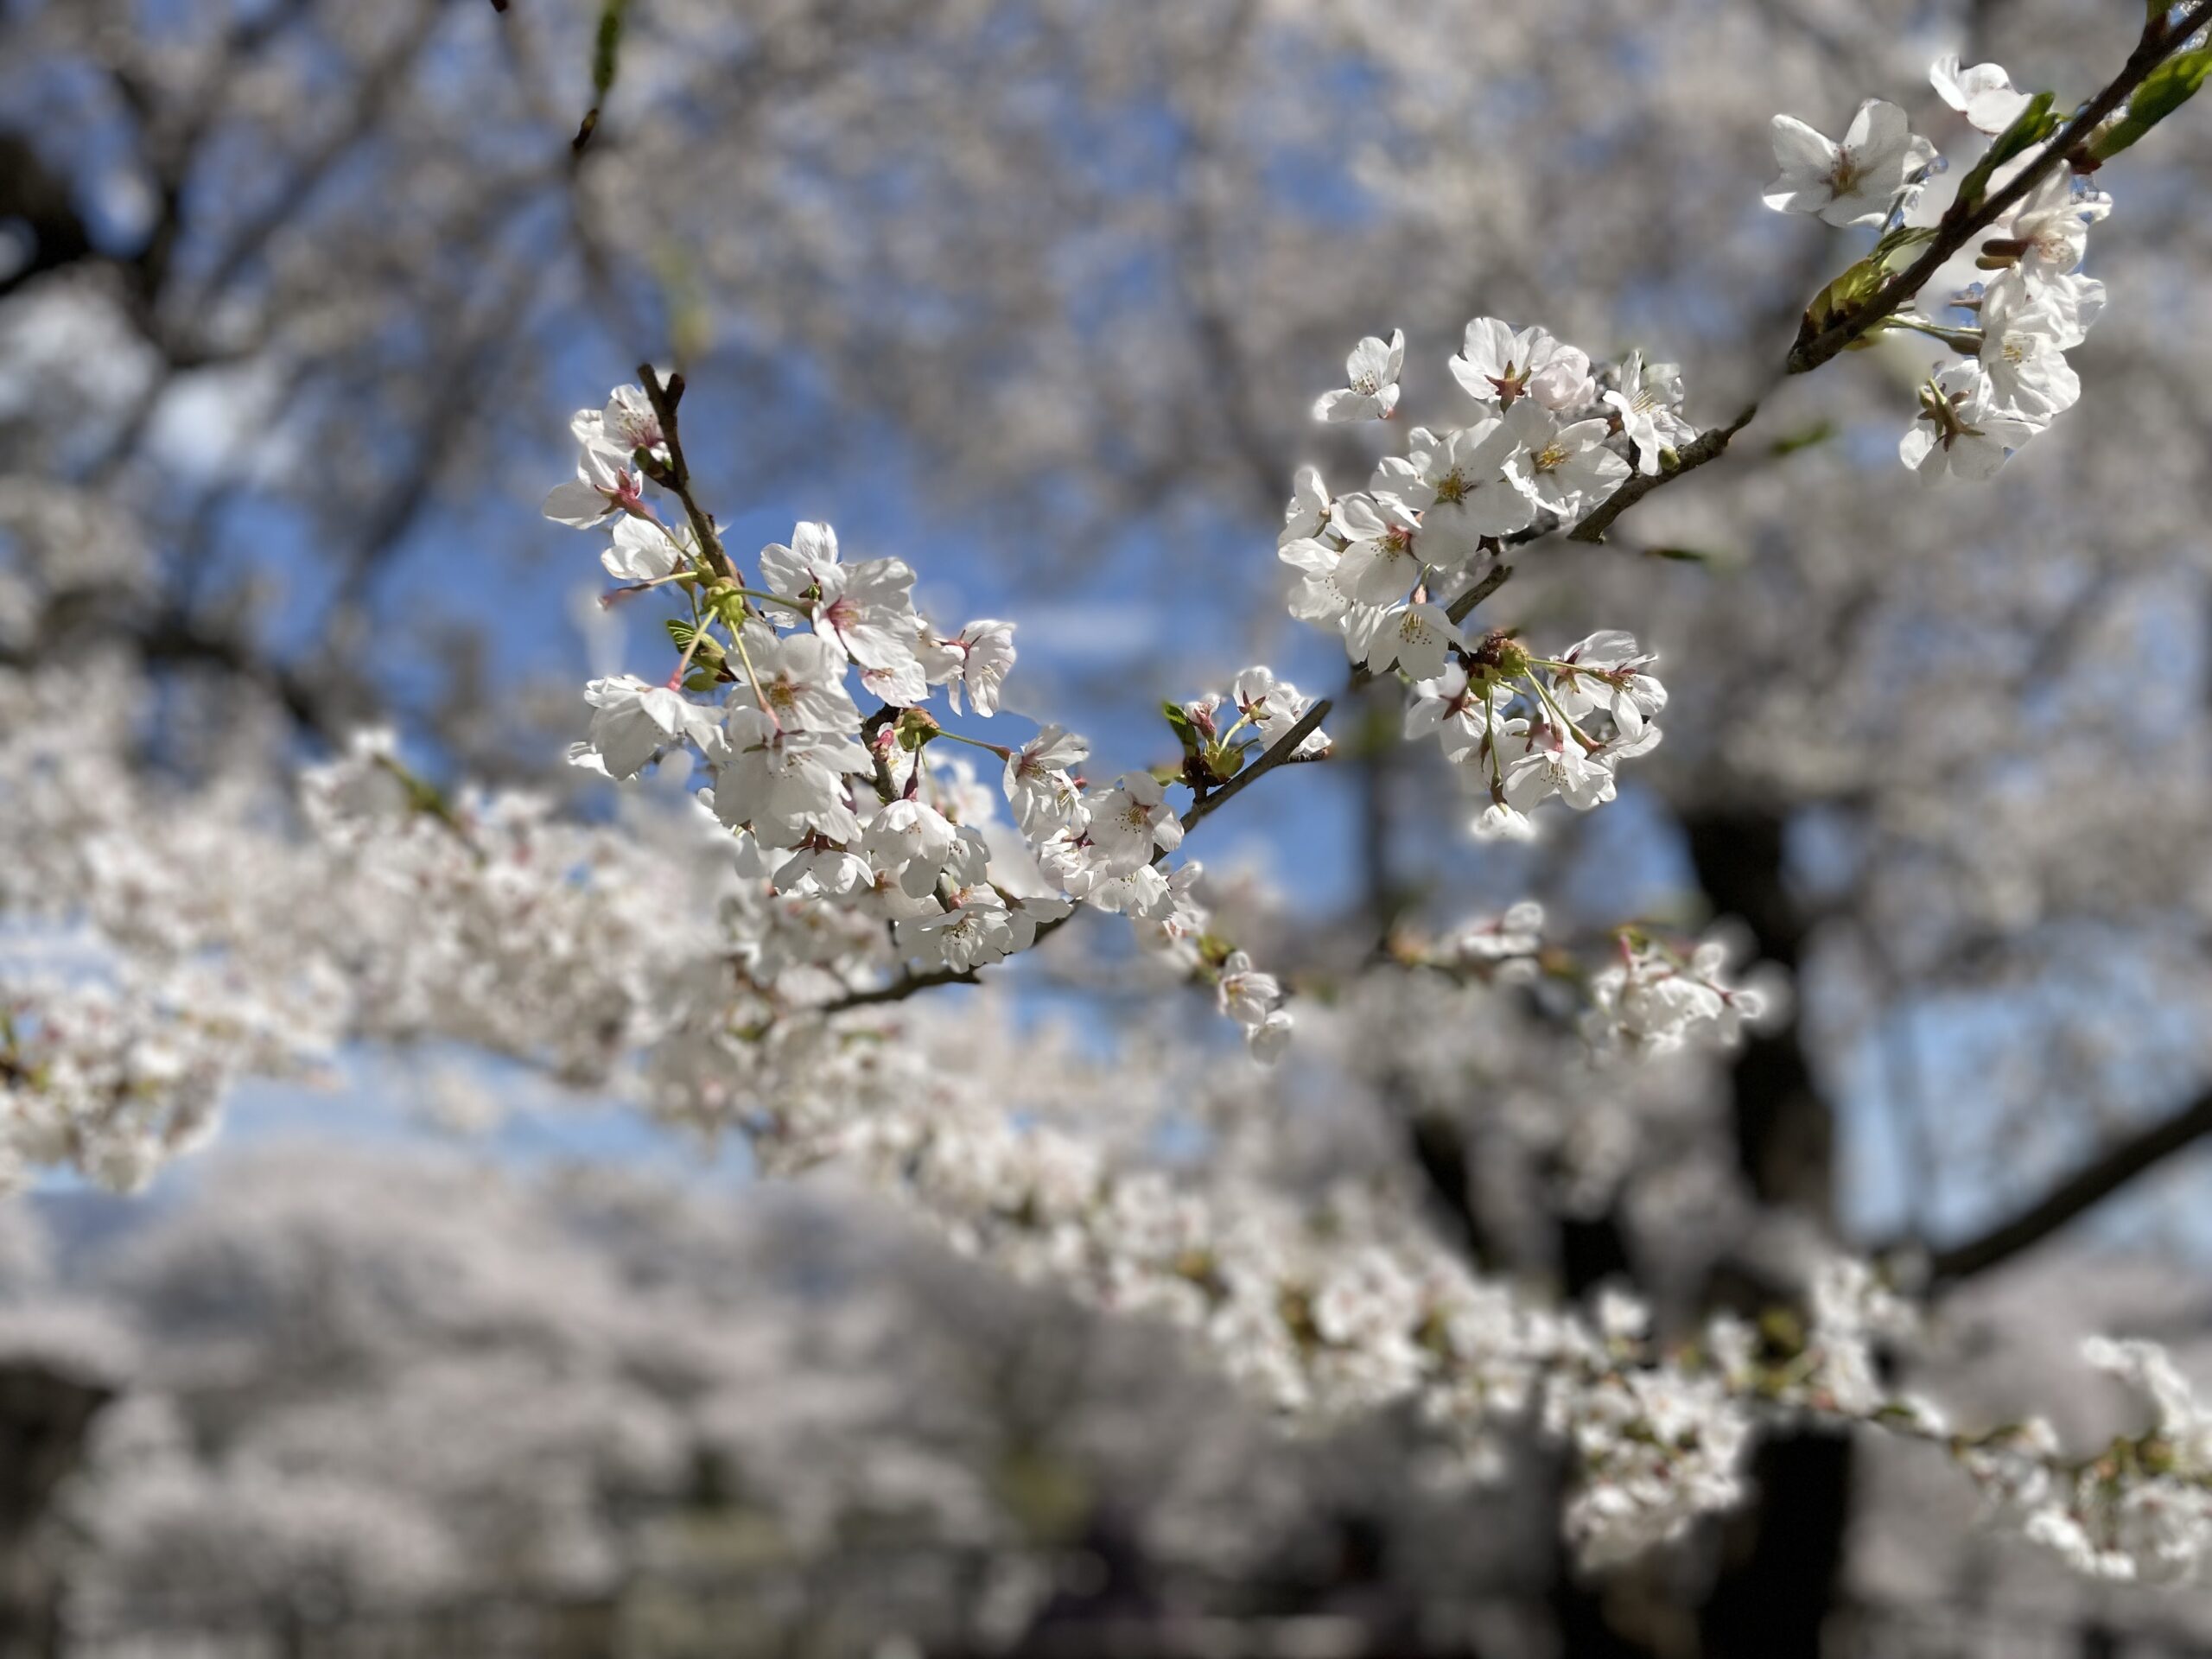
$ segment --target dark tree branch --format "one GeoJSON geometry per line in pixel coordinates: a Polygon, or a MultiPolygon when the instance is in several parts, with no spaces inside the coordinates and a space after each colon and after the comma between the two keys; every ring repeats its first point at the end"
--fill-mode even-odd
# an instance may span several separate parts
{"type": "Polygon", "coordinates": [[[1789,371],[1799,374],[1819,367],[1885,321],[1932,279],[1941,267],[2025,196],[2056,167],[2065,162],[2165,59],[2212,18],[2212,0],[2205,0],[2170,27],[2162,10],[2152,11],[2137,45],[2117,76],[2099,92],[2048,143],[2044,151],[2001,189],[1990,193],[1973,213],[1948,215],[1913,264],[1888,280],[1863,303],[1799,342],[1790,352],[1789,371]]]}
{"type": "Polygon", "coordinates": [[[1708,429],[1677,452],[1677,464],[1654,474],[1633,474],[1593,511],[1576,524],[1567,537],[1571,542],[1596,544],[1604,543],[1605,529],[1645,495],[1715,460],[1725,454],[1732,439],[1755,418],[1759,406],[1754,402],[1726,425],[1708,429]]]}
{"type": "Polygon", "coordinates": [[[2011,1217],[1975,1236],[1934,1253],[1929,1262],[1931,1277],[1939,1283],[1955,1283],[1996,1267],[2044,1241],[2167,1159],[2188,1148],[2212,1131],[2212,1091],[2208,1091],[2180,1111],[2146,1128],[2110,1148],[2011,1217]]]}
{"type": "Polygon", "coordinates": [[[924,990],[947,984],[980,984],[978,970],[944,968],[920,973],[906,973],[880,987],[851,992],[830,1002],[807,1009],[810,1014],[830,1014],[856,1007],[899,1001],[924,990]]]}

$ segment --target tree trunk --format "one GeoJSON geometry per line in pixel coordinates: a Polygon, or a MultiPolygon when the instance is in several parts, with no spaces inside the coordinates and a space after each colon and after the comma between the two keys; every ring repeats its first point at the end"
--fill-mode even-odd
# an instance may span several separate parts
{"type": "Polygon", "coordinates": [[[37,1548],[37,1535],[59,1485],[79,1465],[92,1419],[111,1397],[107,1389],[28,1360],[0,1364],[0,1659],[47,1659],[61,1652],[60,1577],[37,1548]]]}
{"type": "MultiPolygon", "coordinates": [[[[1724,1525],[1719,1574],[1700,1618],[1704,1659],[1818,1659],[1821,1631],[1835,1599],[1851,1511],[1853,1446],[1847,1435],[1796,1432],[1764,1440],[1753,1459],[1754,1498],[1724,1525]]],[[[1799,1211],[1826,1231],[1834,1230],[1834,1119],[1808,1064],[1795,1018],[1748,1039],[1730,1072],[1731,1106],[1738,1160],[1748,1184],[1764,1205],[1799,1211]]],[[[1693,816],[1685,823],[1693,863],[1717,916],[1734,916],[1751,929],[1758,957],[1798,972],[1808,930],[1783,880],[1784,820],[1779,812],[1751,806],[1693,816]]],[[[1756,1272],[1738,1269],[1737,1287],[1715,1284],[1715,1300],[1757,1302],[1779,1287],[1758,1283],[1756,1272]]]]}

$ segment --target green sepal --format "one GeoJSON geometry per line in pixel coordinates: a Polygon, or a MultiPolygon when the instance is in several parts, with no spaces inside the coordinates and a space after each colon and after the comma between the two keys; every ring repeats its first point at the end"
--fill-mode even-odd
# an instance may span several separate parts
{"type": "Polygon", "coordinates": [[[2087,146],[2090,156],[2100,163],[2129,148],[2194,95],[2212,69],[2212,45],[2177,54],[2156,67],[2130,98],[2126,114],[2093,135],[2087,146]]]}

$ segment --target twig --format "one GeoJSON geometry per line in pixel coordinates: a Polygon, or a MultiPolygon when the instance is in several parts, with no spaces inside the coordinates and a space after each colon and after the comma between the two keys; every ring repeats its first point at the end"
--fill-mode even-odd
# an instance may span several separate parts
{"type": "MultiPolygon", "coordinates": [[[[1335,700],[1325,696],[1315,702],[1291,728],[1255,761],[1219,787],[1193,803],[1181,820],[1186,832],[1269,772],[1290,761],[1298,746],[1319,728],[1334,707],[1335,700]]],[[[1363,667],[1354,671],[1346,689],[1349,692],[1364,684],[1370,677],[1363,667]]]]}
{"type": "Polygon", "coordinates": [[[1678,451],[1676,465],[1655,474],[1633,474],[1599,506],[1575,524],[1566,538],[1573,543],[1603,544],[1606,528],[1647,494],[1717,459],[1725,453],[1732,439],[1754,419],[1759,408],[1756,403],[1749,405],[1727,425],[1709,429],[1678,451]]]}
{"type": "Polygon", "coordinates": [[[669,463],[647,467],[648,476],[673,492],[683,505],[687,518],[702,550],[720,575],[734,582],[738,579],[736,570],[727,555],[711,516],[700,505],[692,490],[690,473],[682,443],[677,412],[683,386],[681,373],[672,374],[664,385],[651,364],[640,364],[639,372],[670,454],[669,463]]]}
{"type": "Polygon", "coordinates": [[[1513,574],[1512,566],[1501,563],[1497,566],[1470,590],[1456,598],[1446,609],[1446,616],[1456,626],[1461,624],[1474,609],[1504,585],[1513,574]]]}
{"type": "MultiPolygon", "coordinates": [[[[944,968],[919,973],[906,972],[882,986],[849,993],[832,1001],[810,1007],[804,1012],[818,1015],[833,1014],[860,1007],[899,1001],[920,991],[947,984],[980,984],[980,976],[976,969],[956,969],[944,968]]],[[[1039,937],[1047,930],[1039,927],[1039,937]]]]}

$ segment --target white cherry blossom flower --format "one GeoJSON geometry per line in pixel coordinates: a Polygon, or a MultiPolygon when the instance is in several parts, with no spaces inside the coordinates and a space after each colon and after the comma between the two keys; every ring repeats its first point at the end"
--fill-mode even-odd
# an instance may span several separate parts
{"type": "Polygon", "coordinates": [[[1001,895],[1007,909],[1007,922],[1010,940],[1010,954],[1016,954],[1032,948],[1040,928],[1064,920],[1071,912],[1074,906],[1064,898],[1050,894],[1019,894],[1006,893],[1001,895]]]}
{"type": "Polygon", "coordinates": [[[609,777],[620,779],[632,778],[662,750],[687,741],[703,744],[714,734],[715,713],[691,702],[671,688],[651,686],[634,677],[626,675],[592,680],[585,688],[585,698],[594,709],[587,742],[609,777]]]}
{"type": "Polygon", "coordinates": [[[1443,672],[1449,652],[1460,642],[1459,633],[1440,607],[1424,601],[1366,613],[1347,638],[1347,649],[1353,661],[1363,661],[1371,672],[1380,675],[1395,668],[1412,680],[1434,680],[1443,672]]]}
{"type": "Polygon", "coordinates": [[[1417,682],[1404,719],[1403,734],[1409,742],[1433,734],[1438,737],[1446,760],[1459,764],[1478,754],[1496,720],[1497,708],[1513,698],[1510,686],[1494,686],[1487,695],[1472,690],[1466,669],[1456,662],[1447,664],[1439,677],[1417,682]]]}
{"type": "Polygon", "coordinates": [[[1246,1028],[1245,1034],[1249,1052],[1254,1058],[1263,1065],[1272,1065],[1279,1059],[1287,1048],[1294,1034],[1294,1018],[1287,1010],[1276,1008],[1269,1011],[1261,1023],[1246,1028]]]}
{"type": "Polygon", "coordinates": [[[1344,549],[1326,541],[1309,537],[1285,543],[1278,550],[1281,561],[1301,573],[1287,602],[1288,613],[1299,620],[1326,625],[1338,624],[1357,603],[1343,568],[1344,549]]]}
{"type": "Polygon", "coordinates": [[[978,715],[988,718],[996,713],[1001,683],[1016,659],[1012,622],[988,619],[969,622],[953,636],[939,639],[925,633],[918,653],[930,683],[946,684],[951,707],[958,713],[964,687],[978,715]]]}
{"type": "Polygon", "coordinates": [[[642,448],[661,461],[668,459],[665,438],[648,395],[640,385],[631,385],[614,388],[602,410],[580,410],[571,420],[571,432],[585,448],[600,449],[617,466],[633,466],[635,452],[642,448]]]}
{"type": "MultiPolygon", "coordinates": [[[[765,630],[748,626],[746,654],[758,677],[758,691],[780,725],[820,733],[856,733],[861,727],[861,715],[843,683],[847,659],[827,640],[817,634],[771,635],[765,630]]],[[[741,684],[753,683],[743,658],[734,656],[729,665],[741,684]]]]}
{"type": "Polygon", "coordinates": [[[1587,419],[1562,424],[1547,406],[1534,399],[1517,404],[1507,419],[1518,426],[1519,448],[1508,467],[1511,479],[1534,505],[1571,520],[1624,482],[1630,473],[1628,463],[1605,446],[1611,427],[1605,419],[1587,419]]]}
{"type": "Polygon", "coordinates": [[[626,465],[611,457],[602,447],[586,445],[580,454],[575,479],[551,490],[541,506],[544,518],[576,528],[591,529],[601,524],[613,512],[650,518],[651,512],[643,500],[641,478],[626,465]]]}
{"type": "Polygon", "coordinates": [[[1014,927],[1004,899],[988,887],[963,890],[956,905],[940,912],[895,924],[899,946],[934,965],[962,973],[1001,961],[1016,950],[1014,927]]]}
{"type": "Polygon", "coordinates": [[[1664,685],[1643,670],[1656,659],[1655,654],[1641,652],[1633,635],[1619,630],[1606,630],[1593,633],[1564,651],[1557,660],[1569,666],[1553,671],[1551,690],[1553,700],[1562,713],[1577,721],[1593,710],[1608,714],[1624,736],[1633,737],[1643,731],[1647,720],[1665,707],[1668,698],[1664,685]]]}
{"type": "Polygon", "coordinates": [[[1578,348],[1561,343],[1539,325],[1517,331],[1495,317],[1481,317],[1467,323],[1461,353],[1450,359],[1450,370],[1463,389],[1478,400],[1509,410],[1524,396],[1556,412],[1581,409],[1596,401],[1597,391],[1587,355],[1578,348]]]}
{"type": "Polygon", "coordinates": [[[1088,833],[1096,849],[1102,868],[1109,874],[1126,874],[1150,862],[1155,850],[1172,851],[1181,843],[1183,830],[1179,818],[1166,803],[1163,786],[1149,772],[1125,772],[1112,788],[1093,791],[1086,803],[1089,811],[1088,833]]]}
{"type": "Polygon", "coordinates": [[[841,565],[838,542],[834,528],[823,523],[802,521],[796,524],[791,543],[771,543],[761,550],[759,561],[766,588],[793,602],[794,607],[804,613],[807,601],[836,582],[841,565]]]}
{"type": "Polygon", "coordinates": [[[1677,449],[1696,435],[1696,430],[1679,412],[1683,395],[1679,370],[1674,364],[1646,365],[1641,352],[1631,352],[1620,364],[1618,386],[1605,392],[1604,397],[1636,454],[1638,472],[1653,476],[1660,470],[1662,450],[1677,449]]]}
{"type": "Polygon", "coordinates": [[[1615,798],[1616,782],[1611,768],[1589,754],[1574,735],[1549,721],[1531,723],[1527,732],[1525,749],[1504,766],[1503,786],[1505,804],[1524,814],[1554,794],[1576,810],[1588,810],[1615,798]]]}
{"type": "Polygon", "coordinates": [[[1330,520],[1332,500],[1319,471],[1311,465],[1300,467],[1294,474],[1293,492],[1285,508],[1278,546],[1320,535],[1330,520]]]}
{"type": "Polygon", "coordinates": [[[629,584],[663,580],[690,563],[687,551],[664,526],[653,520],[626,516],[613,526],[611,545],[601,552],[601,565],[615,581],[629,584]]]}
{"type": "MultiPolygon", "coordinates": [[[[1278,679],[1268,667],[1255,666],[1241,671],[1231,683],[1230,700],[1259,733],[1263,747],[1270,749],[1285,738],[1311,708],[1314,700],[1300,693],[1294,683],[1278,679]]],[[[1312,759],[1329,752],[1332,742],[1326,734],[1318,730],[1306,734],[1295,752],[1298,759],[1312,759]]]]}
{"type": "Polygon", "coordinates": [[[1233,950],[1222,963],[1217,985],[1217,998],[1222,1013],[1246,1027],[1261,1026],[1282,998],[1280,984],[1274,976],[1255,969],[1247,952],[1233,950]]]}
{"type": "Polygon", "coordinates": [[[1899,442],[1900,458],[1927,483],[1936,483],[1948,474],[1973,481],[1986,480],[2002,467],[2010,452],[2025,443],[2038,428],[2024,419],[1999,410],[1991,378],[1978,361],[1966,360],[1938,366],[1921,391],[1921,414],[1899,442]]]}
{"type": "Polygon", "coordinates": [[[918,799],[902,798],[884,804],[873,814],[860,843],[876,868],[896,872],[899,887],[910,896],[919,897],[933,892],[953,852],[957,836],[954,825],[932,806],[918,799]]]}
{"type": "Polygon", "coordinates": [[[1962,68],[1957,54],[1948,54],[1935,60],[1929,70],[1929,82],[1946,104],[1964,116],[1972,127],[1992,137],[2005,131],[2031,102],[2028,95],[2014,90],[2006,70],[1993,61],[1962,68]]]}
{"type": "Polygon", "coordinates": [[[1403,331],[1394,331],[1388,343],[1375,335],[1363,338],[1346,359],[1347,387],[1323,394],[1313,404],[1313,418],[1331,423],[1390,418],[1401,395],[1398,383],[1404,356],[1403,331]]]}
{"type": "Polygon", "coordinates": [[[813,830],[843,843],[858,839],[859,823],[845,798],[844,777],[873,772],[873,763],[861,746],[845,736],[779,728],[771,716],[749,703],[733,704],[708,753],[715,777],[713,804],[718,817],[731,828],[750,823],[766,846],[791,846],[813,830]]]}
{"type": "Polygon", "coordinates": [[[2063,350],[2069,350],[2082,344],[2104,308],[2107,293],[2102,282],[2075,273],[2053,273],[2035,277],[2033,284],[2037,303],[2056,321],[2055,343],[2063,350]]]}
{"type": "Polygon", "coordinates": [[[2003,256],[2017,257],[2022,268],[2036,276],[2049,277],[2075,271],[2085,255],[2089,225],[2109,215],[2112,198],[2101,190],[2087,189],[2071,168],[2062,164],[2046,175],[2007,215],[1993,226],[1983,247],[2003,256]]]}
{"type": "Polygon", "coordinates": [[[1536,839],[1537,830],[1535,822],[1521,810],[1503,802],[1493,802],[1484,807],[1469,824],[1469,832],[1478,841],[1508,841],[1526,842],[1536,839]]]}
{"type": "Polygon", "coordinates": [[[1414,550],[1421,536],[1421,521],[1413,510],[1394,495],[1353,494],[1338,503],[1337,525],[1348,542],[1335,577],[1361,603],[1380,605],[1405,594],[1417,581],[1424,566],[1423,556],[1414,550]]]}
{"type": "Polygon", "coordinates": [[[1167,875],[1155,865],[1146,863],[1131,869],[1115,871],[1102,864],[1092,866],[1086,880],[1077,884],[1083,901],[1104,912],[1128,915],[1133,923],[1158,923],[1169,918],[1175,908],[1175,897],[1167,875]]]}
{"type": "MultiPolygon", "coordinates": [[[[1525,427],[1522,420],[1491,417],[1443,435],[1433,447],[1413,455],[1419,489],[1407,499],[1421,510],[1421,553],[1425,562],[1440,566],[1463,563],[1477,556],[1481,537],[1511,534],[1533,523],[1536,507],[1510,474],[1522,458],[1525,427]]],[[[1362,594],[1361,597],[1378,601],[1384,596],[1362,594]]]]}
{"type": "Polygon", "coordinates": [[[1982,338],[1979,354],[1996,403],[2032,422],[2045,421],[2075,404],[2081,394],[2080,378],[2063,357],[2064,343],[2075,335],[2072,322],[2047,289],[2016,270],[1987,284],[1980,310],[1982,338]]]}
{"type": "Polygon", "coordinates": [[[1840,142],[1831,140],[1795,117],[1777,114],[1771,124],[1774,154],[1781,172],[1764,197],[1767,207],[1779,212],[1816,214],[1832,226],[1880,225],[1906,188],[1909,176],[1935,161],[1935,149],[1926,140],[1910,133],[1905,112],[1895,104],[1870,99],[1862,103],[1840,142]]]}
{"type": "Polygon", "coordinates": [[[871,690],[903,690],[911,685],[915,645],[923,626],[912,604],[912,570],[900,559],[881,558],[849,565],[841,563],[835,531],[827,524],[803,521],[795,529],[792,543],[765,546],[759,559],[768,590],[791,602],[793,608],[810,618],[816,631],[864,670],[884,676],[871,690]]]}
{"type": "Polygon", "coordinates": [[[1071,774],[1090,754],[1088,740],[1049,724],[1009,755],[1005,766],[1003,788],[1022,834],[1034,839],[1060,830],[1082,827],[1087,814],[1081,791],[1071,774]]]}

